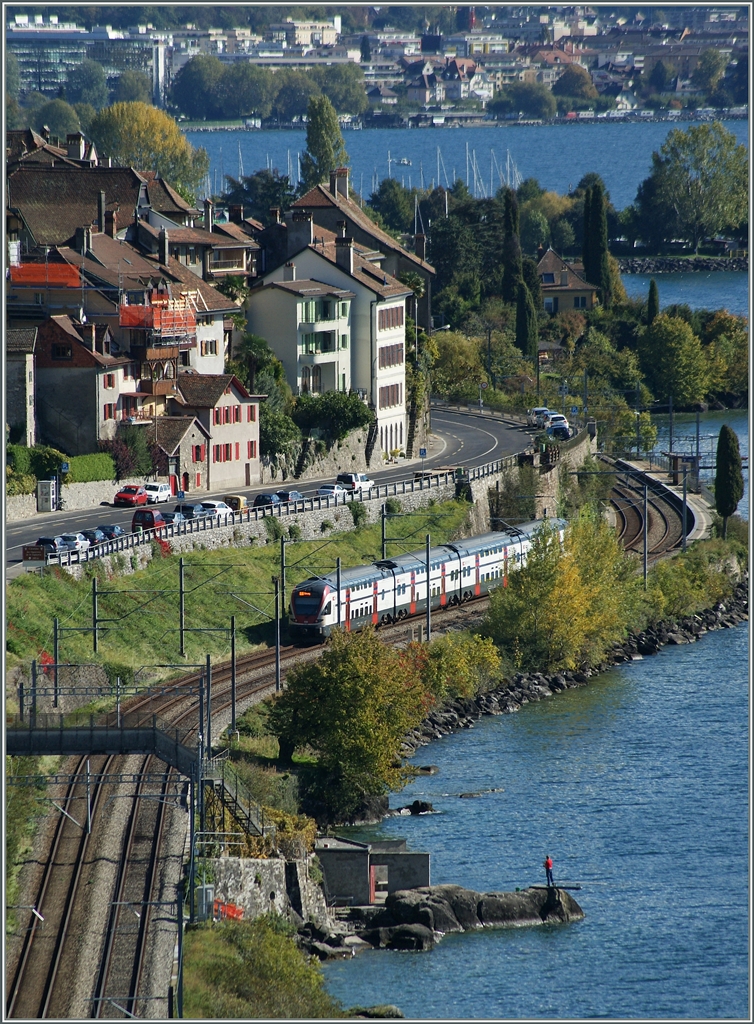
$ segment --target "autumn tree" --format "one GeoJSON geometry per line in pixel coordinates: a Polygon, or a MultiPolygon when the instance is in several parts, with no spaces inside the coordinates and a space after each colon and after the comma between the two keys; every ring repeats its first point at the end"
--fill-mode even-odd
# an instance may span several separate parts
{"type": "Polygon", "coordinates": [[[337,630],[318,660],[298,667],[288,674],[285,691],[270,711],[270,728],[279,739],[282,760],[290,759],[295,749],[310,748],[317,756],[319,780],[314,791],[330,820],[345,821],[355,812],[365,797],[382,795],[402,787],[412,775],[401,756],[401,743],[407,732],[422,722],[427,706],[422,687],[408,664],[394,648],[386,647],[371,629],[357,634],[337,630]]]}
{"type": "Polygon", "coordinates": [[[744,493],[744,484],[738,438],[730,426],[724,424],[720,430],[717,448],[715,484],[715,504],[716,510],[723,520],[722,534],[723,539],[727,539],[727,525],[729,517],[734,514],[744,493]]]}
{"type": "Polygon", "coordinates": [[[586,69],[577,64],[571,64],[565,70],[558,80],[552,85],[552,93],[556,96],[588,100],[596,99],[598,95],[597,91],[592,82],[591,77],[586,69]]]}
{"type": "Polygon", "coordinates": [[[301,160],[303,188],[307,190],[328,179],[330,172],[348,162],[348,157],[335,110],[326,95],[310,98],[307,110],[307,121],[306,150],[301,160]]]}
{"type": "Polygon", "coordinates": [[[410,643],[403,656],[421,680],[422,687],[436,705],[458,697],[469,697],[489,689],[499,681],[501,669],[501,658],[493,642],[488,638],[469,632],[450,632],[433,640],[429,643],[410,643]]]}
{"type": "Polygon", "coordinates": [[[137,170],[153,170],[177,189],[189,193],[197,187],[206,174],[209,166],[209,159],[204,149],[195,150],[186,139],[175,121],[165,112],[145,103],[117,103],[99,112],[90,125],[90,135],[103,155],[111,157],[115,165],[133,167],[137,170]]]}

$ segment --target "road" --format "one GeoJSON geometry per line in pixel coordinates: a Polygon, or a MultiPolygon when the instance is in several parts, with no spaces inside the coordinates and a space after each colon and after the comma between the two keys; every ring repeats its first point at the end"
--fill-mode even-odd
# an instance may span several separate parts
{"type": "MultiPolygon", "coordinates": [[[[525,428],[478,412],[460,412],[448,409],[432,408],[432,435],[424,465],[426,469],[476,465],[497,459],[524,449],[530,441],[525,428]]],[[[26,520],[6,524],[6,573],[15,576],[20,569],[23,544],[34,544],[38,537],[78,532],[105,524],[118,523],[129,533],[133,509],[103,504],[90,509],[38,514],[26,520]]],[[[372,478],[381,484],[410,479],[422,462],[416,459],[408,462],[402,461],[371,473],[372,478]]],[[[275,490],[275,483],[237,491],[253,500],[256,494],[275,490]]],[[[313,495],[322,480],[302,481],[300,488],[305,496],[313,495]]],[[[197,501],[221,497],[227,490],[203,494],[197,501]]],[[[173,508],[172,502],[163,507],[173,508]]]]}

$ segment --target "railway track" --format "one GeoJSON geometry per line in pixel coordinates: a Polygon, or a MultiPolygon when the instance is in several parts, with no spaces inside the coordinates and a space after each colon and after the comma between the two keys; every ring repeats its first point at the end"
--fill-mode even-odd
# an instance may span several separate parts
{"type": "MultiPolygon", "coordinates": [[[[668,501],[662,492],[648,489],[646,507],[647,552],[649,561],[656,561],[678,547],[683,540],[683,527],[682,516],[672,501],[668,501]]],[[[636,483],[629,475],[617,481],[611,492],[610,500],[618,520],[617,528],[619,537],[625,549],[639,554],[643,554],[645,525],[644,486],[636,483]]]]}

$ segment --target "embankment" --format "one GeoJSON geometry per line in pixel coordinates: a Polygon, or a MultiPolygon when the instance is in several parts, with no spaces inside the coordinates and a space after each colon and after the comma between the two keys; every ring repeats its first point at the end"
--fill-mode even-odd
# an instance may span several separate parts
{"type": "Polygon", "coordinates": [[[694,258],[670,257],[642,257],[618,258],[620,272],[626,274],[652,274],[731,271],[748,272],[748,256],[738,257],[698,257],[694,258]]]}

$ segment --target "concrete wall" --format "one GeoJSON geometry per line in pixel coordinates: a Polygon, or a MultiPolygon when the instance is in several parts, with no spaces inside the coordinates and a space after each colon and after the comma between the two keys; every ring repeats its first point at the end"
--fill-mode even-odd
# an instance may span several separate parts
{"type": "Polygon", "coordinates": [[[366,905],[370,904],[369,869],[370,857],[368,848],[335,849],[324,849],[318,846],[317,855],[325,877],[327,890],[333,897],[351,897],[354,905],[366,905]]]}
{"type": "Polygon", "coordinates": [[[387,867],[387,890],[388,894],[396,891],[430,885],[430,853],[408,852],[384,853],[372,852],[370,859],[372,865],[387,867]]]}
{"type": "Polygon", "coordinates": [[[311,880],[309,873],[310,859],[288,862],[281,859],[261,859],[225,857],[209,861],[215,881],[215,898],[242,907],[244,911],[244,919],[251,919],[264,915],[272,910],[285,917],[293,917],[292,911],[304,920],[321,925],[328,923],[329,916],[323,892],[319,885],[311,880]]]}
{"type": "MultiPolygon", "coordinates": [[[[120,481],[96,481],[63,485],[62,495],[67,511],[91,509],[104,503],[111,504],[115,493],[122,487],[128,484],[140,485],[144,483],[143,478],[130,478],[120,481]]],[[[11,522],[30,518],[37,514],[37,501],[36,494],[10,496],[6,497],[6,521],[11,522]]],[[[44,532],[44,518],[40,522],[40,532],[44,532]]],[[[163,482],[162,478],[157,478],[157,482],[163,482]]],[[[163,481],[167,483],[167,476],[163,481]]]]}
{"type": "Polygon", "coordinates": [[[40,442],[60,449],[72,455],[86,454],[97,450],[99,416],[97,406],[96,374],[90,367],[73,368],[37,369],[37,408],[40,442]]]}

